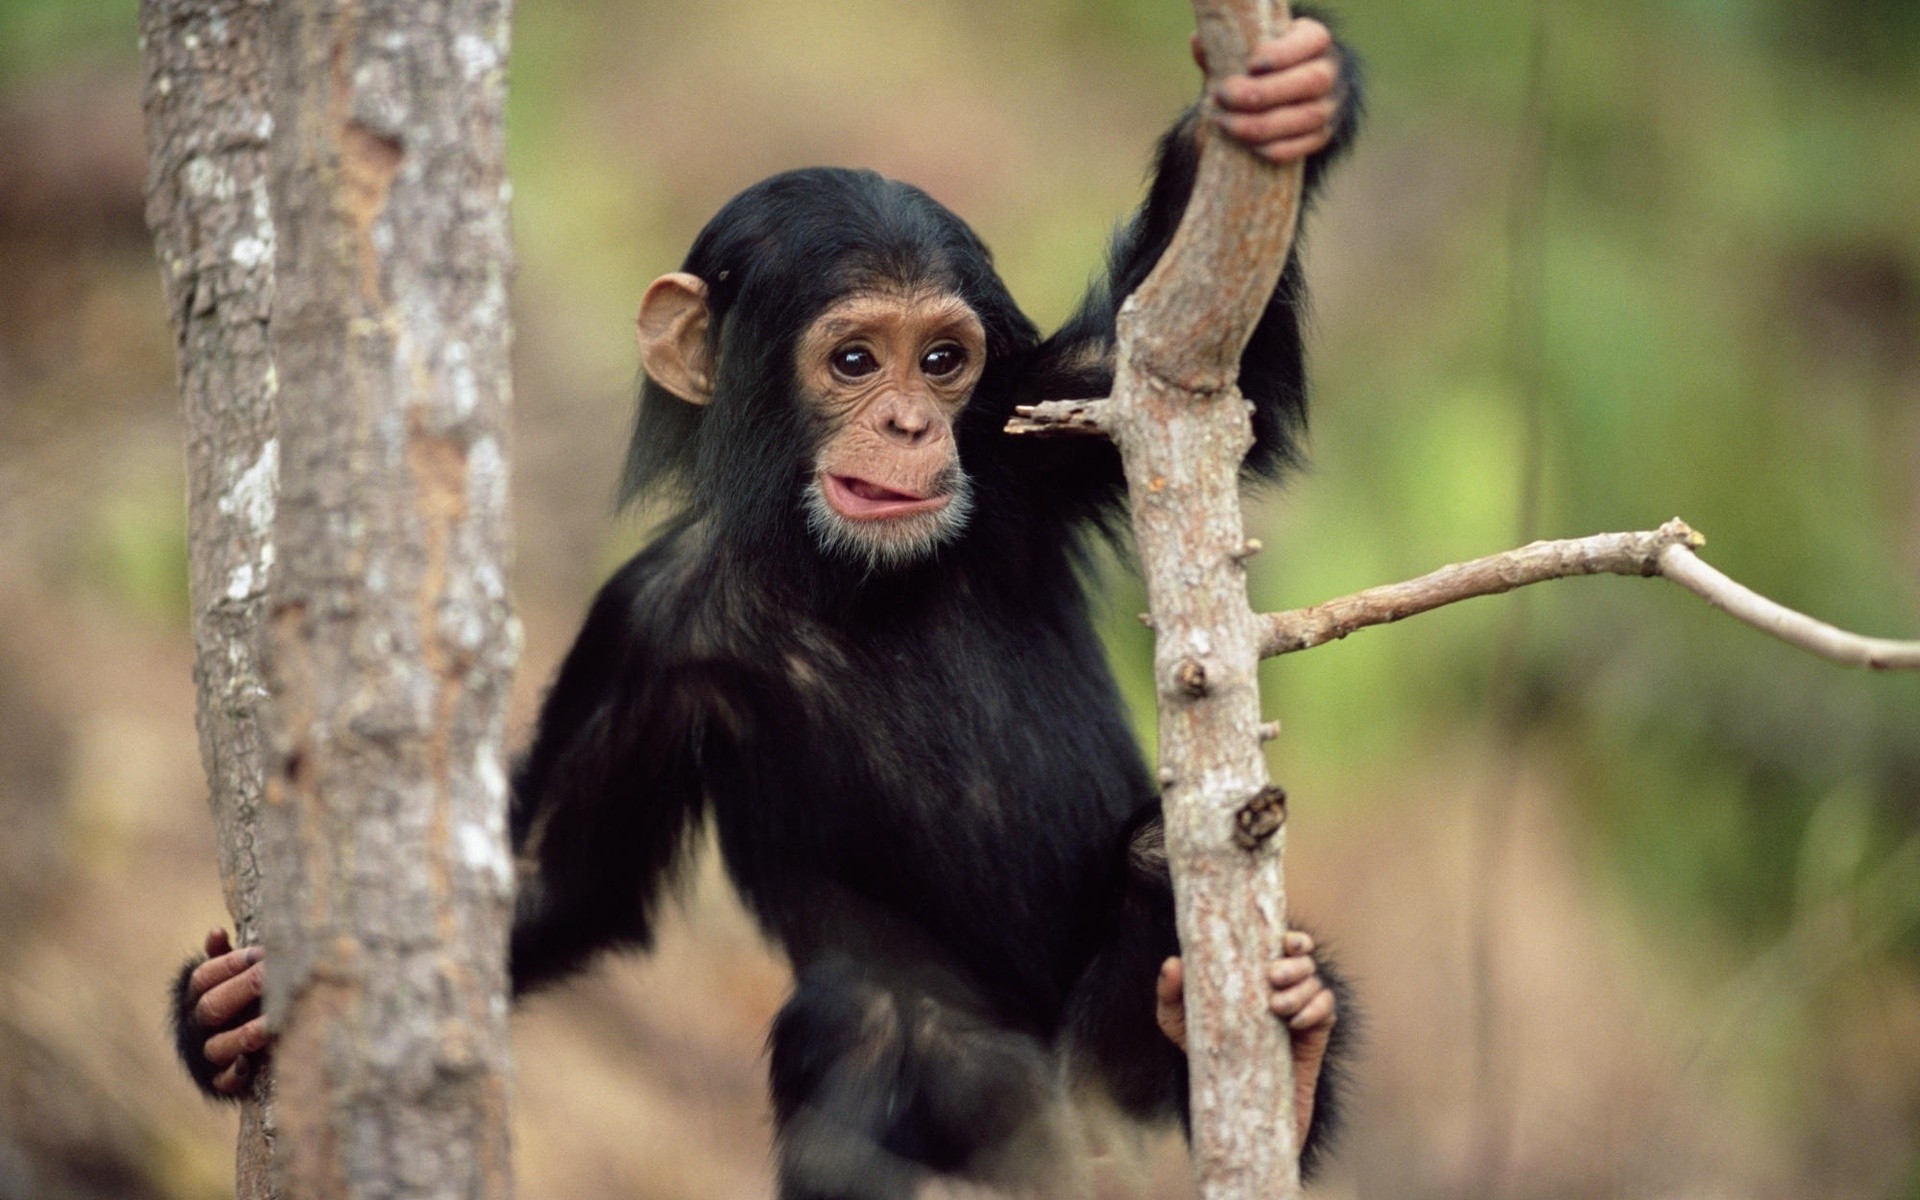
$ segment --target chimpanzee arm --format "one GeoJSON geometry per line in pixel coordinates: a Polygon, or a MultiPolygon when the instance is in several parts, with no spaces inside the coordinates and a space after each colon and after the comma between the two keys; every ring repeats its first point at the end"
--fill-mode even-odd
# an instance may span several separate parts
{"type": "MultiPolygon", "coordinates": [[[[1110,251],[1107,275],[1091,288],[1075,315],[1040,347],[1022,387],[1023,402],[1105,396],[1112,387],[1116,316],[1121,303],[1145,280],[1173,238],[1193,189],[1199,161],[1197,133],[1200,108],[1189,109],[1161,139],[1150,191],[1143,206],[1119,232],[1110,251]]],[[[1300,323],[1304,292],[1298,252],[1290,254],[1277,287],[1242,356],[1238,387],[1254,405],[1255,444],[1245,465],[1250,474],[1271,478],[1297,458],[1296,436],[1305,424],[1305,372],[1300,323]]],[[[1031,458],[1052,503],[1084,501],[1100,507],[1119,501],[1124,491],[1116,452],[1100,438],[1057,438],[1037,443],[1031,458]]],[[[1351,51],[1336,39],[1330,53],[1338,68],[1329,141],[1306,159],[1303,208],[1312,202],[1329,168],[1351,145],[1362,110],[1358,63],[1351,51]]]]}
{"type": "Polygon", "coordinates": [[[578,969],[595,951],[616,946],[649,947],[663,888],[684,860],[703,813],[702,794],[694,771],[692,706],[664,661],[657,623],[665,606],[647,595],[648,563],[642,554],[603,587],[542,708],[534,741],[515,771],[511,831],[521,878],[511,945],[512,980],[516,995],[578,969]]]}

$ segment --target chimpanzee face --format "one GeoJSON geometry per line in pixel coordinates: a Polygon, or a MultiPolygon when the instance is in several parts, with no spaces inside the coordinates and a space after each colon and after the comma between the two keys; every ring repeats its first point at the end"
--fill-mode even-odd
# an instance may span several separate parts
{"type": "MultiPolygon", "coordinates": [[[[803,329],[795,344],[795,395],[817,432],[800,498],[811,534],[824,552],[881,568],[919,560],[963,531],[972,505],[969,479],[959,461],[954,423],[978,384],[986,361],[986,334],[977,313],[960,295],[937,286],[883,283],[837,297],[803,329]]],[[[695,405],[711,402],[716,369],[709,341],[705,285],[694,276],[678,273],[658,279],[648,290],[639,319],[643,363],[654,382],[695,405]]]]}
{"type": "Polygon", "coordinates": [[[950,292],[922,287],[855,292],[836,301],[809,326],[796,347],[796,372],[801,400],[816,409],[822,430],[805,499],[810,529],[824,549],[882,566],[915,561],[963,530],[971,505],[970,482],[958,458],[954,424],[980,378],[985,359],[985,335],[978,317],[964,300],[950,292]]]}

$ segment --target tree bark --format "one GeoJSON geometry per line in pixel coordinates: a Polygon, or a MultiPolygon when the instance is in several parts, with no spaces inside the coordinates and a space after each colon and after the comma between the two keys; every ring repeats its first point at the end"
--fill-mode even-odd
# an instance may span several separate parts
{"type": "MultiPolygon", "coordinates": [[[[1268,618],[1257,618],[1248,603],[1245,563],[1260,547],[1244,535],[1238,473],[1253,439],[1249,407],[1237,387],[1239,359],[1286,263],[1298,215],[1303,165],[1274,166],[1226,140],[1211,121],[1201,121],[1202,156],[1191,200],[1168,251],[1119,312],[1113,395],[1019,407],[1006,432],[1023,435],[1107,435],[1120,449],[1129,489],[1134,534],[1154,628],[1162,797],[1183,957],[1195,1179],[1204,1200],[1294,1198],[1300,1191],[1289,1034],[1268,1012],[1265,966],[1281,956],[1287,913],[1281,862],[1287,797],[1268,780],[1261,745],[1278,727],[1261,719],[1256,674],[1268,618]]],[[[1270,0],[1193,0],[1212,81],[1244,72],[1253,46],[1288,23],[1287,5],[1270,0]]]]}
{"type": "MultiPolygon", "coordinates": [[[[268,136],[263,0],[142,0],[141,22],[150,161],[146,212],[160,261],[178,352],[178,378],[186,430],[190,582],[201,758],[208,777],[223,888],[240,944],[258,940],[260,869],[254,837],[265,771],[261,723],[263,616],[273,561],[272,527],[277,483],[273,364],[267,337],[273,297],[273,231],[266,186],[268,136]]],[[[276,1196],[268,1171],[274,1128],[270,1074],[243,1106],[236,1167],[237,1200],[269,1200],[276,1196]]]]}
{"type": "MultiPolygon", "coordinates": [[[[1266,964],[1281,957],[1287,922],[1283,871],[1285,796],[1267,777],[1257,679],[1261,629],[1248,601],[1244,561],[1255,548],[1245,537],[1238,492],[1239,469],[1252,442],[1249,408],[1236,387],[1239,358],[1285,264],[1297,215],[1302,169],[1265,163],[1203,121],[1200,172],[1180,228],[1159,265],[1121,309],[1114,394],[1100,416],[1121,449],[1130,491],[1133,527],[1153,619],[1163,800],[1185,974],[1194,1174],[1204,1200],[1270,1200],[1298,1196],[1299,1182],[1289,1033],[1267,1008],[1266,964]]],[[[1213,78],[1243,73],[1253,47],[1288,21],[1287,6],[1259,0],[1193,0],[1213,78]]]]}
{"type": "Polygon", "coordinates": [[[296,1197],[508,1197],[506,947],[512,875],[505,840],[504,706],[518,635],[506,598],[509,237],[503,115],[509,10],[504,0],[280,0],[268,21],[274,137],[268,183],[278,233],[273,348],[279,374],[280,478],[270,666],[276,737],[261,826],[269,958],[267,1016],[277,1031],[281,1187],[296,1197]]]}

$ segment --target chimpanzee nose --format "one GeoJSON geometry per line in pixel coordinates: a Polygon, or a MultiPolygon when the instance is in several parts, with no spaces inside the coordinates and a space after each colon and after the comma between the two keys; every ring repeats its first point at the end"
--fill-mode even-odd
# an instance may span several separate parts
{"type": "Polygon", "coordinates": [[[885,417],[884,430],[889,437],[908,446],[916,446],[928,438],[932,428],[932,422],[929,417],[918,405],[899,405],[890,408],[885,417]]]}

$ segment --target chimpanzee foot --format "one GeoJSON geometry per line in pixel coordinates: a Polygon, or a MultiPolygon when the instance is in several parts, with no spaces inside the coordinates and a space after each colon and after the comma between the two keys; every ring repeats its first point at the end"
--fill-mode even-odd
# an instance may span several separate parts
{"type": "MultiPolygon", "coordinates": [[[[1338,1014],[1335,994],[1320,974],[1313,938],[1302,930],[1292,930],[1283,937],[1284,957],[1268,965],[1268,1008],[1287,1025],[1290,1034],[1292,1065],[1295,1085],[1297,1130],[1309,1128],[1320,1074],[1338,1014]]],[[[1163,963],[1156,987],[1156,1020],[1164,1034],[1184,1051],[1187,1045],[1182,960],[1174,956],[1163,963]]]]}

